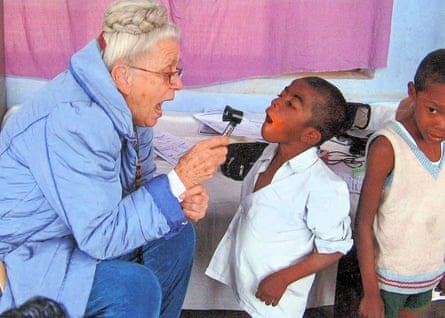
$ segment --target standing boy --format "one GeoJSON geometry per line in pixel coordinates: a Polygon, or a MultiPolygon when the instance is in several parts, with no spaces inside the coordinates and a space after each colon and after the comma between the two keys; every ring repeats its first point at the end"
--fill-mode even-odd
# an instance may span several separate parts
{"type": "Polygon", "coordinates": [[[251,170],[243,183],[240,206],[211,261],[206,274],[232,287],[241,307],[253,317],[280,317],[303,317],[308,296],[315,274],[340,259],[352,246],[349,212],[349,194],[346,184],[326,166],[318,156],[317,146],[343,131],[346,120],[346,102],[340,91],[330,83],[318,77],[308,77],[295,80],[274,100],[266,111],[266,118],[262,128],[263,138],[270,143],[251,170]]]}
{"type": "Polygon", "coordinates": [[[368,154],[366,175],[361,193],[357,218],[357,245],[364,292],[360,307],[360,317],[380,318],[417,317],[431,302],[432,290],[440,282],[444,269],[445,236],[443,230],[445,223],[445,197],[443,193],[445,186],[444,155],[443,142],[445,138],[445,49],[439,49],[427,55],[420,64],[417,70],[414,81],[408,84],[408,91],[413,111],[409,112],[376,133],[368,142],[368,154]]]}

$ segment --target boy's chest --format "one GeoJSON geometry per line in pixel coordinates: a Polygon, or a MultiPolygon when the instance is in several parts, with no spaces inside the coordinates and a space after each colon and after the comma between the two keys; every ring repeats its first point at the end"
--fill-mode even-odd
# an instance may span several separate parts
{"type": "Polygon", "coordinates": [[[257,191],[270,184],[271,183],[274,176],[281,165],[280,165],[273,161],[271,161],[270,165],[267,167],[265,171],[261,172],[258,176],[254,189],[254,191],[257,191]]]}

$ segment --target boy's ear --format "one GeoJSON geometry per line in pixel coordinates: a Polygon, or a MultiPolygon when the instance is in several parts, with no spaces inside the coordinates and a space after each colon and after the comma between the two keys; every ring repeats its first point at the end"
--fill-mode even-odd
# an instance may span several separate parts
{"type": "Polygon", "coordinates": [[[131,89],[131,80],[128,68],[126,65],[120,63],[116,63],[112,68],[110,74],[118,89],[123,95],[127,95],[130,93],[131,89]]]}
{"type": "Polygon", "coordinates": [[[414,102],[416,98],[416,89],[414,84],[411,80],[408,84],[408,94],[411,100],[412,101],[414,102]]]}
{"type": "Polygon", "coordinates": [[[312,146],[316,145],[320,142],[322,137],[321,132],[317,129],[313,127],[307,127],[304,133],[302,134],[301,139],[303,142],[312,146]]]}

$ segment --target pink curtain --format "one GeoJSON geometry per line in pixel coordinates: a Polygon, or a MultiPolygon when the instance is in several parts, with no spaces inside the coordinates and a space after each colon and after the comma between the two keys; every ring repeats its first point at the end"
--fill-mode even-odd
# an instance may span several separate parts
{"type": "MultiPolygon", "coordinates": [[[[270,76],[302,71],[328,71],[361,68],[380,68],[386,66],[389,42],[392,8],[392,0],[255,0],[159,0],[169,8],[171,21],[179,26],[182,36],[181,50],[183,66],[186,70],[184,80],[186,85],[202,85],[263,76],[270,76]]],[[[49,78],[64,70],[71,54],[83,46],[100,32],[103,12],[112,0],[4,0],[5,26],[6,73],[10,75],[49,78]]]]}
{"type": "Polygon", "coordinates": [[[51,78],[67,68],[69,58],[74,52],[82,47],[91,39],[97,36],[100,32],[103,13],[111,0],[4,0],[4,12],[6,73],[10,75],[23,76],[47,79],[51,78]]]}

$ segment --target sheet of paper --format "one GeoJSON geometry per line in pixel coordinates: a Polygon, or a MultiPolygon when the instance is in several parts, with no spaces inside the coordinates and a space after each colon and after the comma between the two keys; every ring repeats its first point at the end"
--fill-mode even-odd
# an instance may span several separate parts
{"type": "Polygon", "coordinates": [[[212,128],[208,126],[205,124],[201,123],[199,128],[198,132],[203,135],[220,135],[220,133],[212,128]]]}
{"type": "MultiPolygon", "coordinates": [[[[242,120],[240,124],[235,127],[232,134],[234,136],[246,137],[258,141],[264,141],[261,135],[261,127],[263,123],[264,119],[264,115],[256,114],[247,114],[245,113],[242,120]]],[[[195,118],[203,124],[210,127],[214,130],[221,134],[229,123],[222,121],[222,111],[208,111],[210,112],[205,112],[194,114],[194,118],[195,118]]]]}
{"type": "Polygon", "coordinates": [[[351,174],[350,171],[342,171],[339,169],[333,169],[335,173],[341,177],[347,184],[348,188],[351,193],[360,193],[364,178],[365,174],[365,171],[363,167],[357,167],[359,168],[353,168],[351,174]]]}
{"type": "Polygon", "coordinates": [[[167,132],[162,132],[156,133],[156,131],[153,140],[153,144],[155,152],[158,156],[175,166],[181,156],[187,152],[194,144],[184,139],[167,132]]]}
{"type": "Polygon", "coordinates": [[[343,180],[344,179],[348,186],[350,192],[353,193],[360,193],[363,182],[363,176],[342,176],[343,180]]]}

